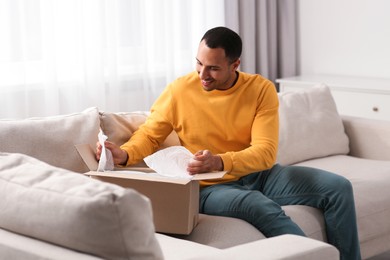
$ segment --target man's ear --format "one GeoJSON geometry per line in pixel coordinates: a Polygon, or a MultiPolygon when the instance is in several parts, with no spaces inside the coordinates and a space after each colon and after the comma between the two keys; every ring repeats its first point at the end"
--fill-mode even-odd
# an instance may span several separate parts
{"type": "Polygon", "coordinates": [[[237,60],[232,63],[234,70],[237,70],[240,64],[240,59],[238,58],[237,60]]]}

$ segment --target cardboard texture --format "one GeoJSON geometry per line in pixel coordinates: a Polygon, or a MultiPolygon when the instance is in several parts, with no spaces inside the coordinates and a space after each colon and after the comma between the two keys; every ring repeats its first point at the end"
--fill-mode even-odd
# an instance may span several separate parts
{"type": "Polygon", "coordinates": [[[86,175],[88,175],[93,178],[119,185],[123,187],[134,189],[148,197],[151,201],[153,210],[155,228],[157,232],[176,234],[190,234],[198,222],[199,202],[199,180],[222,178],[226,172],[216,172],[194,175],[192,179],[178,178],[172,178],[159,175],[151,169],[147,167],[119,167],[114,169],[114,171],[97,172],[98,165],[94,151],[88,144],[76,145],[77,150],[90,170],[86,175]]]}

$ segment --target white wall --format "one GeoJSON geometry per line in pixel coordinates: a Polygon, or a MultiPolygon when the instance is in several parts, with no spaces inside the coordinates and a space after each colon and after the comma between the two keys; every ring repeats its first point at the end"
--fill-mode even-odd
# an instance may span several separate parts
{"type": "Polygon", "coordinates": [[[299,45],[299,73],[302,74],[338,74],[360,76],[377,77],[390,78],[390,1],[386,0],[298,0],[299,45]]]}

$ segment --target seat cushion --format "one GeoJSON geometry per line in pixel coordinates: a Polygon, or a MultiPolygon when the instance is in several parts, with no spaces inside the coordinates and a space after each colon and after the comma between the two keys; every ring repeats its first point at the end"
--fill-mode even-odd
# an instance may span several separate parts
{"type": "Polygon", "coordinates": [[[0,210],[0,228],[82,252],[98,256],[107,259],[162,259],[162,254],[155,236],[151,205],[149,199],[134,190],[103,182],[64,169],[51,166],[34,158],[19,154],[0,153],[0,210]]]}
{"type": "Polygon", "coordinates": [[[73,259],[82,260],[101,260],[104,258],[98,258],[98,257],[83,253],[59,246],[29,237],[4,230],[5,229],[0,229],[0,259],[12,259],[35,260],[40,260],[44,259],[57,260],[73,259]]]}
{"type": "MultiPolygon", "coordinates": [[[[199,214],[199,222],[190,235],[176,235],[175,237],[222,249],[266,238],[264,235],[253,226],[247,222],[243,220],[235,218],[219,216],[214,216],[203,214],[199,214]]],[[[299,225],[308,237],[322,241],[326,241],[326,233],[322,211],[308,206],[296,205],[282,206],[287,215],[291,217],[293,221],[299,225]]]]}
{"type": "MultiPolygon", "coordinates": [[[[357,221],[360,241],[363,249],[365,243],[377,238],[386,237],[386,234],[390,234],[390,161],[383,161],[359,158],[345,155],[338,155],[317,159],[311,160],[297,164],[298,165],[320,168],[343,176],[350,180],[353,186],[357,215],[357,221]]],[[[388,248],[388,241],[380,238],[376,245],[378,250],[381,248],[380,243],[384,243],[383,248],[388,248]]]]}
{"type": "Polygon", "coordinates": [[[201,260],[205,259],[212,260],[225,260],[248,259],[261,259],[305,260],[334,260],[339,259],[339,251],[332,245],[304,237],[295,235],[286,234],[274,237],[229,248],[217,253],[200,256],[194,256],[191,260],[201,260]]]}
{"type": "Polygon", "coordinates": [[[99,118],[98,109],[94,107],[78,113],[48,117],[22,119],[24,120],[0,120],[0,152],[22,153],[36,158],[55,166],[78,172],[87,172],[88,169],[76,150],[74,145],[82,143],[88,143],[94,148],[98,139],[99,127],[99,118]]]}
{"type": "Polygon", "coordinates": [[[235,218],[220,216],[215,216],[203,214],[199,214],[198,224],[189,235],[175,235],[175,237],[196,242],[202,244],[218,248],[223,249],[242,244],[265,238],[265,236],[249,223],[243,220],[235,218]]]}
{"type": "Polygon", "coordinates": [[[305,235],[311,238],[322,241],[327,241],[326,231],[324,218],[322,210],[308,206],[300,205],[288,205],[282,207],[287,215],[304,231],[305,235]]]}
{"type": "Polygon", "coordinates": [[[157,239],[160,245],[165,259],[170,260],[180,260],[187,259],[198,256],[207,256],[216,253],[221,252],[221,250],[210,246],[204,245],[190,241],[179,239],[163,234],[156,234],[157,239]]]}

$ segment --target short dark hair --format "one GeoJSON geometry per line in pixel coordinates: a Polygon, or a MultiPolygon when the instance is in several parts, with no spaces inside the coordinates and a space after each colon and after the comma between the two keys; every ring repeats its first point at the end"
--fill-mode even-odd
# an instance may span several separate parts
{"type": "Polygon", "coordinates": [[[216,27],[207,31],[202,38],[201,41],[205,40],[205,44],[210,48],[220,48],[224,49],[226,57],[232,62],[236,61],[241,56],[242,48],[242,42],[241,38],[237,33],[230,29],[226,27],[216,27]]]}

